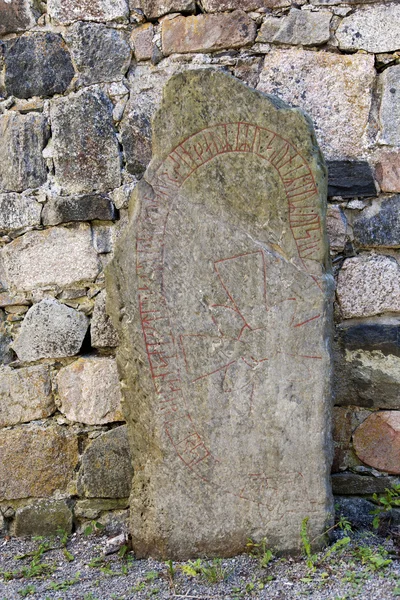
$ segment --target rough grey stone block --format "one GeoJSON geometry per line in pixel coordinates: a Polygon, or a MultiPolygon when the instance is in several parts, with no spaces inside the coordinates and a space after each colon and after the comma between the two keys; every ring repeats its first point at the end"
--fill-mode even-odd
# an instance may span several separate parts
{"type": "Polygon", "coordinates": [[[13,0],[11,3],[10,0],[0,0],[0,35],[27,30],[33,27],[36,21],[32,9],[31,3],[27,0],[13,0]]]}
{"type": "Polygon", "coordinates": [[[400,65],[387,68],[379,77],[379,84],[381,92],[381,101],[379,113],[380,129],[378,140],[382,145],[396,146],[400,146],[400,104],[399,100],[400,94],[400,65]]]}
{"type": "Polygon", "coordinates": [[[130,495],[133,472],[127,434],[126,426],[121,426],[97,437],[85,451],[82,457],[82,464],[79,476],[78,485],[79,493],[89,498],[125,498],[130,495]]]}
{"type": "Polygon", "coordinates": [[[17,536],[50,536],[55,535],[59,529],[66,533],[71,533],[72,529],[72,512],[65,500],[49,500],[45,501],[38,501],[34,503],[16,510],[15,519],[13,526],[13,533],[17,536]]]}
{"type": "Polygon", "coordinates": [[[56,358],[76,355],[81,348],[90,320],[83,314],[52,299],[46,299],[31,307],[27,313],[13,347],[19,359],[26,362],[33,361],[43,358],[56,358]]]}
{"type": "Polygon", "coordinates": [[[355,240],[358,245],[362,247],[400,247],[400,195],[395,195],[380,202],[376,201],[369,207],[363,210],[353,223],[353,228],[355,240]]]}
{"type": "Polygon", "coordinates": [[[0,195],[0,230],[5,231],[15,231],[40,224],[41,220],[42,205],[36,201],[34,197],[12,193],[4,193],[0,195]]]}
{"type": "Polygon", "coordinates": [[[121,181],[120,168],[120,159],[117,139],[112,119],[112,104],[101,90],[96,88],[90,88],[54,101],[51,107],[51,116],[54,150],[55,177],[65,194],[77,194],[95,191],[106,191],[120,186],[121,181]]]}
{"type": "Polygon", "coordinates": [[[42,497],[43,498],[51,496],[56,490],[63,492],[74,478],[75,472],[79,457],[77,435],[67,433],[64,427],[53,426],[49,427],[29,426],[21,426],[12,430],[0,430],[0,500],[42,497]]]}
{"type": "Polygon", "coordinates": [[[124,421],[121,405],[121,396],[116,363],[114,358],[102,357],[92,357],[88,358],[81,358],[60,370],[56,378],[58,390],[58,408],[69,420],[87,424],[102,424],[120,421],[124,421]]]}
{"type": "Polygon", "coordinates": [[[338,276],[337,291],[338,299],[344,318],[355,318],[372,316],[387,312],[400,312],[400,267],[395,258],[383,255],[362,255],[347,259],[343,264],[338,276]]]}
{"type": "Polygon", "coordinates": [[[169,13],[195,13],[195,0],[129,0],[130,9],[140,8],[148,19],[155,19],[169,13]]]}
{"type": "Polygon", "coordinates": [[[131,56],[131,50],[125,32],[100,24],[86,23],[80,22],[73,25],[68,32],[67,39],[76,65],[80,75],[79,82],[84,85],[88,85],[96,83],[117,81],[122,79],[129,67],[131,56]]]}
{"type": "Polygon", "coordinates": [[[364,50],[371,53],[381,53],[394,51],[399,49],[400,29],[400,6],[396,3],[383,3],[382,5],[367,7],[363,10],[356,11],[342,20],[336,33],[339,44],[339,48],[343,50],[364,50]]]}
{"type": "Polygon", "coordinates": [[[0,426],[3,427],[17,424],[27,422],[31,420],[40,419],[50,416],[56,409],[52,393],[52,389],[49,368],[41,365],[26,368],[16,369],[12,369],[9,367],[0,367],[0,426]]]}
{"type": "Polygon", "coordinates": [[[21,192],[29,188],[37,188],[46,181],[47,173],[42,152],[47,140],[48,132],[46,120],[42,115],[32,113],[24,115],[14,112],[0,116],[0,136],[1,140],[0,151],[0,191],[8,191],[21,192]]]}
{"type": "Polygon", "coordinates": [[[328,172],[328,196],[340,196],[344,198],[372,196],[376,196],[377,192],[371,167],[367,161],[336,160],[327,162],[328,172]]]}
{"type": "Polygon", "coordinates": [[[62,223],[81,221],[104,220],[116,220],[116,212],[113,204],[109,196],[105,194],[88,194],[80,196],[50,198],[43,208],[42,217],[42,223],[45,225],[56,225],[62,223]]]}
{"type": "Polygon", "coordinates": [[[304,11],[294,8],[292,8],[288,16],[283,18],[267,17],[264,21],[257,37],[257,42],[267,42],[288,44],[293,45],[314,46],[324,44],[329,40],[330,34],[330,22],[333,14],[327,11],[319,12],[304,11]]]}
{"type": "Polygon", "coordinates": [[[91,323],[91,345],[95,348],[99,348],[114,347],[118,345],[118,335],[106,311],[106,292],[102,291],[96,298],[91,323]]]}
{"type": "Polygon", "coordinates": [[[43,231],[35,231],[29,232],[8,244],[1,251],[4,270],[4,279],[8,286],[17,290],[31,290],[51,285],[56,286],[71,287],[83,281],[93,281],[100,271],[100,267],[97,254],[93,248],[91,230],[89,224],[82,224],[78,226],[53,228],[43,231]]]}
{"type": "Polygon", "coordinates": [[[357,159],[367,146],[365,130],[369,117],[372,95],[372,89],[375,79],[374,57],[365,54],[343,55],[326,52],[316,53],[310,50],[296,49],[284,50],[279,49],[269,52],[262,71],[257,89],[278,97],[290,104],[302,108],[312,118],[317,138],[327,159],[357,159]]]}
{"type": "Polygon", "coordinates": [[[127,0],[99,0],[95,2],[92,0],[48,0],[47,7],[49,15],[57,22],[65,25],[76,21],[117,22],[126,22],[129,15],[128,3],[127,0]]]}
{"type": "Polygon", "coordinates": [[[5,55],[5,82],[7,93],[20,98],[29,98],[33,96],[50,96],[63,93],[67,88],[75,73],[68,49],[60,34],[48,32],[38,32],[19,37],[7,43],[5,55]]]}
{"type": "Polygon", "coordinates": [[[386,488],[390,488],[395,484],[400,483],[399,479],[395,477],[377,477],[346,472],[332,475],[332,479],[333,493],[338,496],[345,495],[371,495],[374,493],[383,493],[386,488]]]}

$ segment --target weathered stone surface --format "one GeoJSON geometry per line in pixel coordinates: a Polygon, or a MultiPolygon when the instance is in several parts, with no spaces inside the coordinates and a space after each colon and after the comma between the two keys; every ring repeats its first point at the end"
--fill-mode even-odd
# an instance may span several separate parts
{"type": "Polygon", "coordinates": [[[15,356],[11,349],[11,344],[12,340],[9,333],[6,328],[6,316],[3,310],[0,310],[0,360],[1,364],[6,365],[14,360],[15,356]]]}
{"type": "Polygon", "coordinates": [[[337,378],[342,380],[335,398],[336,404],[347,405],[355,404],[366,407],[388,409],[400,409],[399,391],[400,379],[400,357],[390,354],[385,354],[380,350],[346,350],[341,362],[335,372],[337,378]]]}
{"type": "Polygon", "coordinates": [[[6,46],[5,59],[5,83],[8,94],[21,98],[29,98],[33,96],[51,96],[57,93],[64,93],[75,74],[69,52],[61,35],[48,32],[38,32],[29,35],[25,35],[10,41],[6,46]]]}
{"type": "Polygon", "coordinates": [[[78,488],[82,494],[89,498],[125,498],[129,496],[131,489],[131,484],[133,473],[127,434],[125,425],[105,433],[95,439],[85,451],[82,457],[82,467],[79,475],[78,488]]]}
{"type": "Polygon", "coordinates": [[[374,517],[372,513],[376,506],[371,502],[363,498],[349,498],[344,497],[340,498],[335,498],[335,508],[337,504],[337,511],[349,521],[353,527],[365,529],[366,528],[371,528],[374,517]]]}
{"type": "Polygon", "coordinates": [[[42,223],[45,225],[56,225],[62,223],[81,221],[104,220],[115,220],[116,216],[116,212],[113,204],[109,196],[105,194],[87,194],[82,196],[62,197],[50,198],[44,206],[42,214],[42,223]]]}
{"type": "Polygon", "coordinates": [[[118,345],[118,335],[106,311],[106,292],[102,291],[96,298],[91,324],[91,343],[92,347],[97,348],[114,347],[118,345]]]}
{"type": "Polygon", "coordinates": [[[106,511],[126,509],[129,508],[129,498],[123,499],[118,498],[116,499],[92,499],[78,500],[75,505],[74,509],[74,513],[76,517],[84,518],[92,520],[98,518],[102,513],[106,511]]]}
{"type": "Polygon", "coordinates": [[[125,32],[100,24],[79,22],[73,25],[68,32],[67,39],[76,65],[80,75],[79,82],[84,85],[121,80],[128,69],[131,57],[131,51],[125,32]]]}
{"type": "Polygon", "coordinates": [[[49,15],[57,22],[63,24],[73,23],[74,21],[119,22],[123,22],[127,20],[129,13],[127,0],[48,0],[47,6],[49,15]]]}
{"type": "Polygon", "coordinates": [[[356,161],[336,160],[327,162],[328,172],[328,196],[340,196],[344,198],[374,196],[377,194],[371,167],[367,161],[356,161]]]}
{"type": "Polygon", "coordinates": [[[347,220],[339,205],[328,205],[327,216],[327,232],[331,251],[336,252],[343,252],[346,243],[348,239],[348,227],[347,220]]]}
{"type": "Polygon", "coordinates": [[[347,259],[344,263],[338,277],[337,295],[344,318],[365,317],[387,312],[400,312],[400,266],[393,257],[378,255],[362,255],[358,257],[347,259]]]}
{"type": "Polygon", "coordinates": [[[13,534],[16,536],[50,536],[55,535],[60,528],[63,532],[70,533],[72,530],[72,512],[65,500],[50,500],[39,502],[17,509],[13,526],[13,534]]]}
{"type": "Polygon", "coordinates": [[[78,438],[68,434],[64,428],[55,426],[51,427],[30,427],[26,426],[17,429],[0,431],[0,499],[16,499],[34,497],[49,497],[57,490],[64,491],[74,476],[74,471],[78,462],[78,438]]]}
{"type": "Polygon", "coordinates": [[[0,231],[15,231],[40,224],[42,206],[36,201],[34,197],[24,195],[24,196],[14,193],[4,193],[0,195],[0,231]]]}
{"type": "Polygon", "coordinates": [[[387,68],[379,77],[379,84],[381,92],[381,101],[379,113],[380,129],[378,140],[382,145],[400,146],[400,104],[399,100],[400,96],[400,65],[387,68]]]}
{"type": "Polygon", "coordinates": [[[35,25],[35,18],[29,0],[0,0],[0,35],[15,32],[27,30],[31,28],[35,25]]]}
{"type": "Polygon", "coordinates": [[[296,8],[292,8],[287,17],[280,18],[274,17],[267,17],[264,21],[257,37],[257,42],[267,42],[288,44],[293,45],[314,46],[324,44],[329,40],[330,34],[330,22],[333,14],[327,11],[319,12],[303,11],[296,8]]]}
{"type": "Polygon", "coordinates": [[[151,140],[150,121],[147,115],[139,113],[135,111],[132,115],[133,119],[129,120],[129,115],[125,118],[121,124],[121,141],[123,148],[126,166],[128,172],[139,177],[143,174],[151,158],[151,140]]]}
{"type": "Polygon", "coordinates": [[[78,353],[82,345],[90,320],[83,314],[52,299],[45,299],[31,307],[26,315],[18,335],[13,345],[14,350],[21,361],[33,361],[43,358],[56,358],[66,356],[72,356],[78,353]]]}
{"type": "Polygon", "coordinates": [[[112,120],[112,104],[100,89],[92,88],[56,100],[51,107],[52,130],[54,147],[54,159],[56,180],[66,194],[76,194],[97,191],[106,191],[120,186],[120,160],[117,139],[112,120]]]}
{"type": "Polygon", "coordinates": [[[343,19],[337,30],[336,34],[339,44],[339,48],[343,50],[363,50],[373,53],[380,53],[393,51],[400,49],[400,5],[393,3],[386,4],[381,4],[383,5],[367,7],[363,10],[357,11],[343,19]]]}
{"type": "Polygon", "coordinates": [[[360,475],[353,473],[342,473],[332,475],[332,481],[333,493],[339,495],[357,495],[379,493],[383,493],[386,488],[391,488],[396,484],[400,483],[399,479],[392,477],[376,477],[364,475],[360,475]]]}
{"type": "Polygon", "coordinates": [[[162,47],[164,55],[169,55],[174,53],[207,52],[228,48],[236,48],[250,44],[254,41],[256,34],[256,23],[242,11],[238,10],[231,13],[212,15],[203,14],[194,16],[184,17],[179,16],[171,19],[164,19],[162,23],[162,47]]]}
{"type": "Polygon", "coordinates": [[[120,403],[121,397],[116,364],[114,358],[101,357],[97,358],[81,358],[69,365],[61,369],[57,376],[58,396],[58,406],[60,410],[69,420],[87,424],[103,424],[124,420],[120,403]]]}
{"type": "MultiPolygon", "coordinates": [[[[315,5],[327,5],[331,6],[340,4],[344,4],[344,0],[310,0],[310,4],[315,5]]],[[[345,3],[347,5],[356,5],[371,4],[383,1],[381,0],[346,0],[345,3]]]]}
{"type": "Polygon", "coordinates": [[[0,426],[2,427],[44,418],[50,416],[56,409],[52,394],[50,375],[48,367],[44,366],[35,366],[16,370],[6,367],[0,367],[0,426]]]}
{"type": "Polygon", "coordinates": [[[148,19],[155,19],[169,13],[195,13],[195,0],[129,0],[129,2],[131,9],[136,8],[140,8],[148,19]]]}
{"type": "Polygon", "coordinates": [[[307,50],[298,49],[294,50],[277,50],[269,52],[257,89],[279,97],[290,104],[299,106],[311,116],[315,127],[317,138],[326,156],[331,159],[358,158],[365,146],[364,134],[370,111],[372,85],[375,77],[374,60],[372,56],[359,54],[346,56],[325,52],[317,53],[307,50]]]}
{"type": "Polygon", "coordinates": [[[376,177],[380,187],[383,192],[400,192],[400,150],[390,150],[382,149],[377,158],[375,167],[376,177]]]}
{"type": "Polygon", "coordinates": [[[357,426],[365,420],[369,416],[370,412],[358,407],[351,406],[349,407],[334,407],[333,412],[333,429],[334,451],[334,458],[332,466],[332,473],[336,472],[359,465],[360,463],[355,454],[352,445],[352,435],[357,426]]]}
{"type": "Polygon", "coordinates": [[[131,37],[131,41],[134,51],[135,57],[138,61],[143,60],[148,60],[152,58],[153,51],[154,47],[153,43],[154,29],[153,25],[147,22],[145,25],[135,28],[132,32],[131,37]]]}
{"type": "Polygon", "coordinates": [[[234,554],[244,549],[248,537],[255,539],[266,536],[273,546],[288,550],[298,546],[300,521],[308,514],[314,532],[322,531],[330,506],[329,471],[330,443],[325,435],[329,402],[329,367],[326,311],[332,277],[321,274],[321,263],[327,259],[328,245],[322,226],[325,211],[326,173],[309,124],[301,112],[271,100],[221,72],[204,69],[177,74],[165,87],[161,107],[153,119],[153,159],[132,200],[135,215],[116,248],[114,263],[107,273],[109,300],[107,305],[121,340],[118,357],[135,471],[132,494],[131,527],[136,555],[175,557],[234,554]],[[298,177],[281,184],[288,169],[298,177]],[[292,213],[287,202],[293,197],[292,213]]]}
{"type": "Polygon", "coordinates": [[[30,114],[23,115],[15,113],[10,113],[0,116],[0,137],[2,141],[0,148],[0,191],[8,191],[21,192],[26,189],[38,187],[46,181],[47,175],[44,160],[42,156],[42,151],[45,145],[48,133],[45,119],[42,115],[30,114]]]}
{"type": "Polygon", "coordinates": [[[396,195],[381,201],[375,201],[360,214],[355,220],[353,224],[354,237],[357,244],[362,247],[400,247],[400,196],[396,195]]]}
{"type": "Polygon", "coordinates": [[[400,357],[400,319],[395,317],[383,318],[364,319],[362,322],[355,322],[351,321],[342,323],[338,330],[342,344],[346,349],[351,350],[359,349],[372,351],[379,350],[385,355],[391,354],[400,357]]]}
{"type": "Polygon", "coordinates": [[[6,245],[1,252],[6,281],[12,289],[21,290],[33,290],[38,287],[51,285],[70,286],[83,281],[93,281],[99,273],[100,267],[97,255],[92,245],[90,226],[86,224],[68,228],[62,227],[49,229],[45,231],[32,231],[6,245]]]}
{"type": "Polygon", "coordinates": [[[202,0],[202,5],[207,12],[219,12],[240,9],[247,11],[252,11],[261,8],[274,8],[290,6],[292,0],[202,0]]]}
{"type": "Polygon", "coordinates": [[[370,415],[356,430],[353,436],[353,441],[355,450],[359,458],[366,464],[390,474],[400,474],[400,411],[381,411],[370,415]]]}

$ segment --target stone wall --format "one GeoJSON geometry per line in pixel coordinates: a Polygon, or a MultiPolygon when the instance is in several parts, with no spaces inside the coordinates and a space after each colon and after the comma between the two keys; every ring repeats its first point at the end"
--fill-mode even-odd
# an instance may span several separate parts
{"type": "Polygon", "coordinates": [[[42,533],[59,525],[67,529],[95,518],[113,529],[125,518],[132,475],[114,358],[118,339],[106,315],[103,269],[113,255],[114,243],[126,223],[128,198],[150,160],[150,120],[168,77],[183,70],[203,67],[226,70],[262,92],[270,93],[306,110],[314,121],[317,136],[328,163],[330,177],[328,221],[332,258],[337,278],[335,374],[335,432],[334,491],[338,494],[368,494],[385,489],[400,471],[400,255],[400,5],[397,1],[337,0],[113,0],[0,0],[0,243],[0,358],[0,527],[14,534],[42,533]]]}

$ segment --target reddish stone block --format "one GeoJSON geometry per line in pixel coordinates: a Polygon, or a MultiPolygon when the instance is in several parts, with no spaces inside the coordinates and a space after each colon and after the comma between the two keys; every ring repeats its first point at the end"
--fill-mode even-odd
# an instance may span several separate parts
{"type": "Polygon", "coordinates": [[[353,443],[357,456],[366,464],[382,471],[392,474],[400,474],[400,411],[381,411],[371,415],[357,428],[353,436],[353,443]]]}
{"type": "Polygon", "coordinates": [[[35,22],[35,19],[30,6],[27,0],[4,0],[0,0],[0,35],[8,33],[27,30],[34,26],[35,22]]]}
{"type": "Polygon", "coordinates": [[[380,187],[383,192],[400,192],[400,150],[383,150],[379,155],[378,159],[375,166],[377,179],[380,187]]]}
{"type": "Polygon", "coordinates": [[[148,23],[144,25],[136,28],[132,32],[131,38],[131,42],[135,55],[135,56],[138,61],[151,59],[154,47],[153,42],[154,28],[152,24],[148,23]]]}
{"type": "Polygon", "coordinates": [[[175,53],[208,52],[229,48],[241,47],[253,43],[256,35],[256,24],[244,11],[233,11],[235,12],[215,15],[209,15],[203,14],[195,16],[168,18],[164,19],[162,25],[162,40],[163,54],[168,55],[175,53]]]}

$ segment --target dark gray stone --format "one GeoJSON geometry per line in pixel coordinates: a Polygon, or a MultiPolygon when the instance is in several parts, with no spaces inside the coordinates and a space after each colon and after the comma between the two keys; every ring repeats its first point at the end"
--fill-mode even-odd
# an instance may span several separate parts
{"type": "Polygon", "coordinates": [[[72,356],[78,353],[82,345],[90,320],[82,313],[60,303],[53,299],[45,299],[31,307],[27,313],[13,347],[19,359],[26,362],[35,361],[42,358],[57,358],[67,356],[72,356]]]}
{"type": "Polygon", "coordinates": [[[35,18],[29,0],[14,0],[10,2],[10,0],[0,0],[0,35],[21,31],[29,29],[35,25],[35,18]]]}
{"type": "Polygon", "coordinates": [[[362,247],[374,247],[378,246],[391,247],[396,247],[400,246],[400,195],[395,195],[382,201],[378,207],[374,204],[363,211],[361,215],[354,221],[353,226],[354,235],[356,243],[362,247]]]}
{"type": "Polygon", "coordinates": [[[352,498],[340,497],[335,499],[335,504],[337,504],[337,512],[349,520],[353,527],[358,528],[371,528],[374,515],[371,514],[375,507],[373,503],[363,498],[352,498]]]}
{"type": "Polygon", "coordinates": [[[132,114],[130,119],[123,122],[121,129],[121,141],[123,148],[124,156],[126,163],[126,168],[128,172],[139,177],[143,174],[151,158],[151,130],[149,118],[142,114],[132,114]]]}
{"type": "Polygon", "coordinates": [[[328,197],[337,196],[346,197],[355,197],[376,196],[377,193],[371,168],[367,161],[334,160],[327,161],[328,173],[328,197]]]}
{"type": "Polygon", "coordinates": [[[67,37],[75,63],[80,75],[80,83],[87,85],[95,83],[116,81],[121,80],[128,69],[132,53],[125,32],[100,24],[79,22],[71,27],[67,37]]]}
{"type": "Polygon", "coordinates": [[[42,151],[47,141],[48,131],[46,119],[41,115],[32,113],[23,115],[15,112],[10,112],[0,117],[0,191],[21,192],[29,188],[37,188],[46,181],[47,173],[42,151]]]}
{"type": "Polygon", "coordinates": [[[9,42],[6,47],[5,60],[5,82],[7,93],[20,98],[29,98],[33,96],[51,96],[57,93],[64,93],[75,74],[69,52],[61,35],[48,32],[38,32],[22,36],[9,42]]]}
{"type": "Polygon", "coordinates": [[[78,486],[79,494],[91,498],[125,498],[130,495],[133,472],[127,434],[126,426],[120,426],[96,438],[85,451],[82,457],[82,467],[79,475],[78,486]]]}
{"type": "Polygon", "coordinates": [[[82,221],[103,220],[107,221],[116,219],[116,212],[113,204],[109,196],[105,194],[89,194],[81,196],[63,197],[52,198],[45,204],[42,214],[42,221],[43,225],[55,225],[68,222],[77,221],[82,221]]]}
{"type": "Polygon", "coordinates": [[[121,182],[119,148],[115,130],[112,119],[112,104],[100,88],[88,88],[75,94],[71,94],[67,97],[58,99],[52,103],[51,114],[54,151],[55,176],[57,183],[61,186],[63,195],[81,194],[96,191],[106,191],[119,187],[121,182]]]}
{"type": "Polygon", "coordinates": [[[390,488],[394,485],[400,483],[399,479],[395,477],[377,477],[365,475],[361,475],[349,472],[337,474],[332,475],[332,483],[333,493],[338,496],[343,495],[370,495],[374,493],[383,493],[386,488],[390,488]]]}
{"type": "Polygon", "coordinates": [[[14,360],[14,355],[10,347],[12,340],[6,328],[6,316],[4,311],[0,309],[0,363],[5,366],[14,360]]]}
{"type": "Polygon", "coordinates": [[[21,508],[17,509],[15,516],[14,529],[14,535],[19,536],[48,536],[55,535],[58,529],[62,529],[65,533],[70,533],[72,529],[72,513],[66,501],[63,500],[50,501],[40,501],[34,504],[21,508]]]}
{"type": "Polygon", "coordinates": [[[374,350],[380,350],[384,355],[392,354],[400,357],[400,320],[395,318],[385,318],[368,320],[354,324],[342,324],[338,329],[341,342],[344,347],[350,350],[360,349],[373,351],[374,350]]]}

